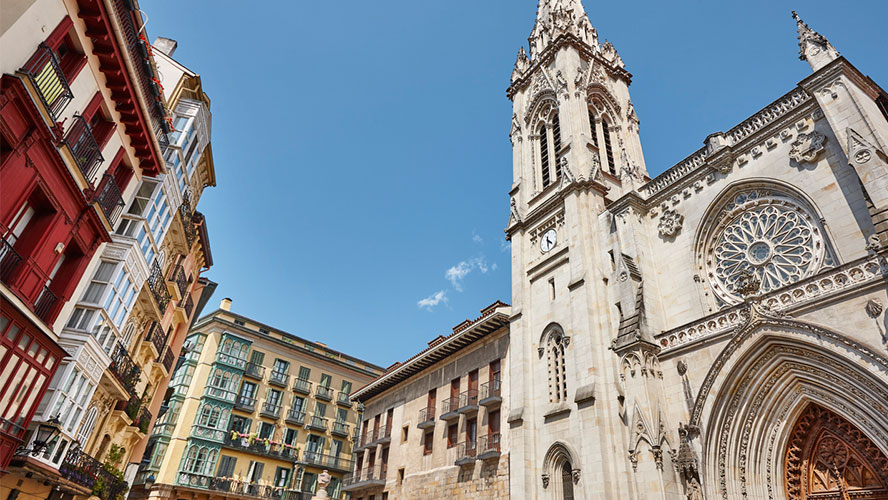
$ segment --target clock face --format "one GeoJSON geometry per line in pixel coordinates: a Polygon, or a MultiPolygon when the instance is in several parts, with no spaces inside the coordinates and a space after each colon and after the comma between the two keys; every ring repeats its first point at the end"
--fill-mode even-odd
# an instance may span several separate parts
{"type": "Polygon", "coordinates": [[[557,238],[557,234],[555,229],[550,229],[542,235],[540,243],[540,248],[543,253],[548,252],[553,249],[556,244],[557,238]]]}

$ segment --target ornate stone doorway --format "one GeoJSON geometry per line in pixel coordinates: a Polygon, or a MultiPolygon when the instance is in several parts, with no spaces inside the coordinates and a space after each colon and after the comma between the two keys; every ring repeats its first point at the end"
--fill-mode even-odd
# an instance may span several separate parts
{"type": "Polygon", "coordinates": [[[839,415],[811,402],[805,409],[795,424],[789,439],[785,462],[786,493],[789,500],[850,500],[855,499],[888,500],[888,459],[871,440],[853,425],[839,415]]]}

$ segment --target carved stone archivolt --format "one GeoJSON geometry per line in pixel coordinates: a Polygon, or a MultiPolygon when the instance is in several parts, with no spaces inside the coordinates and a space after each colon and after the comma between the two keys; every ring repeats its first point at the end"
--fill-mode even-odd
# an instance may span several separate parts
{"type": "Polygon", "coordinates": [[[785,480],[787,497],[800,500],[813,499],[848,498],[852,491],[855,498],[888,499],[888,458],[866,435],[841,416],[816,404],[809,404],[797,421],[790,436],[785,459],[785,480]]]}
{"type": "Polygon", "coordinates": [[[866,347],[824,328],[786,318],[769,317],[763,313],[754,313],[716,359],[701,388],[692,412],[691,426],[704,422],[702,473],[706,489],[721,498],[783,498],[783,459],[792,423],[808,403],[816,403],[842,415],[875,443],[888,443],[888,359],[866,347]]]}

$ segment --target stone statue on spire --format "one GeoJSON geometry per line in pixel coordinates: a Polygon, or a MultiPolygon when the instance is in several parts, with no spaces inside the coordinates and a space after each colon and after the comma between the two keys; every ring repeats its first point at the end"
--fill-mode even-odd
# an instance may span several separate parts
{"type": "Polygon", "coordinates": [[[797,21],[798,38],[800,50],[800,60],[806,60],[814,71],[818,70],[839,57],[839,53],[826,37],[811,29],[800,17],[795,11],[792,11],[792,16],[797,21]]]}

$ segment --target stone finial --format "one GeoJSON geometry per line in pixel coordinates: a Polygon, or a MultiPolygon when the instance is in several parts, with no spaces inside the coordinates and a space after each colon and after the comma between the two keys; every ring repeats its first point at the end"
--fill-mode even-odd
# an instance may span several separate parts
{"type": "Polygon", "coordinates": [[[792,11],[792,16],[797,21],[798,38],[800,50],[800,60],[806,60],[814,71],[818,70],[839,57],[839,53],[831,43],[822,35],[811,29],[800,17],[795,11],[792,11]]]}

